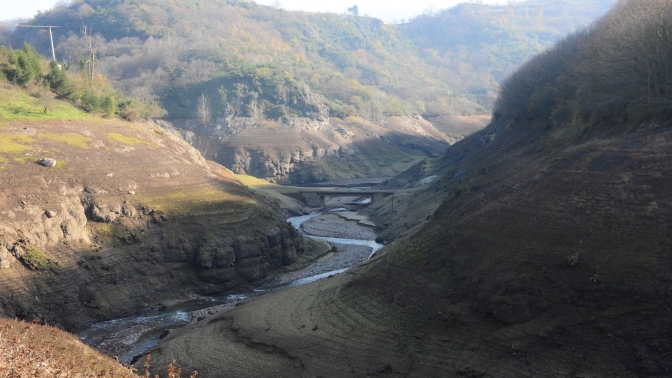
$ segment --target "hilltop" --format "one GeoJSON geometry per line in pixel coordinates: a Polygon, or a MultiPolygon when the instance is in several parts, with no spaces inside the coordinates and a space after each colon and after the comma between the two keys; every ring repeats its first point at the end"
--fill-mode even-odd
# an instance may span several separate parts
{"type": "MultiPolygon", "coordinates": [[[[666,82],[671,42],[672,7],[668,1],[623,0],[592,28],[571,36],[529,62],[506,81],[489,126],[455,144],[432,169],[440,174],[427,193],[444,192],[442,204],[413,237],[395,240],[369,262],[335,277],[269,295],[171,334],[152,354],[163,362],[177,356],[201,366],[212,375],[233,372],[238,376],[440,376],[500,377],[505,376],[564,377],[595,376],[624,377],[671,375],[672,303],[670,299],[671,238],[670,184],[670,83],[666,82]],[[207,333],[208,344],[200,346],[207,333]]],[[[424,175],[409,171],[400,183],[425,179],[424,175]]]]}
{"type": "MultiPolygon", "coordinates": [[[[56,51],[72,72],[93,68],[113,79],[115,87],[133,99],[162,106],[167,112],[165,119],[184,132],[183,136],[208,157],[240,173],[249,173],[275,182],[296,183],[390,176],[403,171],[424,158],[441,156],[448,145],[485,126],[500,80],[517,65],[569,31],[587,23],[611,5],[609,0],[590,5],[579,2],[566,8],[552,2],[528,2],[502,7],[468,4],[436,14],[423,16],[403,25],[391,25],[370,17],[292,12],[251,2],[230,0],[121,2],[116,0],[86,0],[39,14],[31,23],[60,25],[56,51]],[[463,36],[465,30],[482,31],[463,36]],[[445,36],[462,36],[446,42],[445,36]],[[466,124],[456,118],[472,118],[466,124]],[[469,124],[467,132],[461,126],[469,124]]],[[[26,40],[46,52],[49,45],[44,33],[19,28],[12,37],[17,47],[26,40]]]]}

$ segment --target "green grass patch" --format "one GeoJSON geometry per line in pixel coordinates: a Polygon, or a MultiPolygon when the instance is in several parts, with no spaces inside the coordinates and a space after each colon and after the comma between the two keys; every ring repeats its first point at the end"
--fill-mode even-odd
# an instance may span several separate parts
{"type": "Polygon", "coordinates": [[[0,153],[9,154],[16,154],[24,152],[33,148],[28,145],[36,141],[27,135],[17,134],[0,134],[0,153]]]}
{"type": "Polygon", "coordinates": [[[90,148],[89,144],[91,141],[91,139],[83,135],[76,133],[59,133],[41,132],[38,134],[38,138],[41,138],[63,143],[64,143],[72,147],[74,147],[86,149],[90,148]]]}
{"type": "Polygon", "coordinates": [[[0,86],[0,120],[16,121],[19,120],[73,120],[88,119],[92,117],[83,111],[66,102],[58,100],[52,100],[46,115],[44,112],[45,105],[43,100],[31,96],[22,90],[18,90],[10,85],[5,86],[0,86]]]}
{"type": "Polygon", "coordinates": [[[244,185],[251,188],[263,187],[272,186],[279,186],[276,184],[274,184],[262,179],[253,176],[242,174],[235,174],[234,176],[244,185]]]}
{"type": "Polygon", "coordinates": [[[151,146],[156,148],[157,147],[155,144],[146,141],[139,138],[131,137],[118,133],[109,133],[105,136],[110,140],[115,141],[122,144],[131,146],[135,146],[143,144],[151,146]]]}
{"type": "Polygon", "coordinates": [[[101,238],[103,244],[111,245],[115,245],[122,239],[130,237],[131,234],[128,228],[124,226],[119,224],[99,223],[95,222],[91,222],[92,227],[94,232],[97,236],[101,238]]]}
{"type": "Polygon", "coordinates": [[[24,254],[23,258],[27,261],[36,267],[41,270],[46,270],[49,264],[48,260],[42,251],[38,247],[30,246],[26,248],[25,256],[24,254]]]}
{"type": "Polygon", "coordinates": [[[220,216],[224,216],[228,222],[236,222],[241,221],[247,218],[247,209],[251,206],[256,205],[256,201],[249,197],[231,194],[213,187],[206,187],[195,189],[183,189],[152,195],[154,196],[141,196],[137,198],[139,202],[156,210],[164,213],[169,216],[202,216],[207,215],[220,216]]]}

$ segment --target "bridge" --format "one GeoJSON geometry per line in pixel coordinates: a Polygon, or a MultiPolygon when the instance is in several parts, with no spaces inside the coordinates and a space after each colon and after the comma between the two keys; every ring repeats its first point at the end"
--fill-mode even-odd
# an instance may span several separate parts
{"type": "Polygon", "coordinates": [[[362,190],[352,189],[336,188],[332,189],[328,188],[319,189],[311,188],[307,188],[304,190],[300,190],[300,192],[308,206],[317,207],[326,207],[326,197],[369,197],[371,200],[371,204],[375,203],[383,198],[393,194],[397,191],[391,190],[362,190]]]}

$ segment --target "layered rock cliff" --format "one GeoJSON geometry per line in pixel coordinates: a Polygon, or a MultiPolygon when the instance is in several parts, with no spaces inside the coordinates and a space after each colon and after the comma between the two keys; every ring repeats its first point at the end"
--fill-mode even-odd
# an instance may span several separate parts
{"type": "Polygon", "coordinates": [[[185,294],[212,294],[266,277],[273,270],[292,263],[303,250],[302,238],[283,218],[281,212],[254,195],[235,179],[230,171],[205,159],[193,148],[169,132],[153,124],[132,124],[115,121],[62,122],[8,124],[0,129],[3,139],[10,141],[1,152],[0,170],[0,312],[3,316],[40,319],[70,328],[83,321],[125,316],[144,309],[161,306],[161,302],[185,294]],[[56,167],[46,167],[35,163],[41,157],[54,158],[56,167]]]}
{"type": "MultiPolygon", "coordinates": [[[[219,119],[205,127],[192,120],[174,120],[172,124],[178,128],[178,133],[203,153],[205,157],[231,169],[236,173],[246,173],[282,184],[297,184],[374,177],[389,177],[401,172],[423,158],[441,156],[449,145],[462,138],[463,134],[457,133],[451,136],[438,130],[429,122],[420,117],[384,117],[373,122],[357,117],[351,117],[345,120],[325,117],[284,117],[274,120],[245,117],[219,119]]],[[[482,119],[477,124],[485,124],[482,119]]]]}

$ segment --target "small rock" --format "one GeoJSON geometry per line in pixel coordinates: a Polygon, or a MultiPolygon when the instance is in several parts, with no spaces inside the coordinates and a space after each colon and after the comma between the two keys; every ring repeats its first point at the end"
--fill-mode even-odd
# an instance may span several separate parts
{"type": "Polygon", "coordinates": [[[109,177],[113,177],[114,175],[114,173],[109,173],[105,176],[109,177]]]}
{"type": "Polygon", "coordinates": [[[10,253],[4,246],[0,245],[0,270],[7,269],[11,267],[10,258],[11,254],[10,253]]]}
{"type": "Polygon", "coordinates": [[[20,259],[21,258],[25,255],[25,251],[22,247],[17,244],[18,245],[14,245],[11,251],[12,253],[15,257],[20,259]]]}
{"type": "Polygon", "coordinates": [[[137,194],[136,193],[135,191],[129,191],[128,194],[133,195],[137,194]]]}
{"type": "Polygon", "coordinates": [[[58,162],[54,159],[50,158],[42,158],[37,161],[38,165],[39,164],[46,167],[55,167],[57,163],[58,162]]]}
{"type": "Polygon", "coordinates": [[[47,210],[45,213],[45,214],[48,218],[52,218],[57,215],[56,214],[54,211],[47,210]]]}

